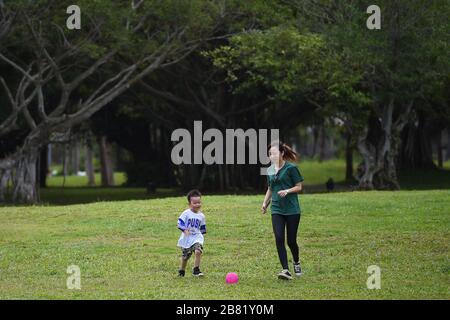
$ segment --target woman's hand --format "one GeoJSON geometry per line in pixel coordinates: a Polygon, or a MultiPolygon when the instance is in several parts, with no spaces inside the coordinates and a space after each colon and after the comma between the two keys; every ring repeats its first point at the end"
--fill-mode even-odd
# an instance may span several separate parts
{"type": "Polygon", "coordinates": [[[278,190],[278,195],[283,198],[289,193],[289,190],[280,190],[279,192],[278,190]]]}
{"type": "Polygon", "coordinates": [[[267,210],[268,204],[267,205],[264,201],[261,208],[262,214],[265,214],[267,210]]]}
{"type": "Polygon", "coordinates": [[[267,208],[271,201],[272,193],[270,189],[271,188],[268,188],[265,195],[261,209],[263,215],[264,214],[265,214],[267,210],[267,208]]]}

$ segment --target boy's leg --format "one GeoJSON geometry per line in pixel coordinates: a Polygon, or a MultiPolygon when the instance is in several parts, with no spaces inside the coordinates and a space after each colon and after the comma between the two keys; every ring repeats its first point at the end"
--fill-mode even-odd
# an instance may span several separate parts
{"type": "Polygon", "coordinates": [[[200,264],[201,257],[202,253],[200,250],[196,249],[195,252],[195,256],[194,267],[199,268],[200,264]]]}
{"type": "Polygon", "coordinates": [[[195,255],[194,267],[199,269],[201,257],[203,250],[203,248],[201,244],[199,243],[195,243],[193,247],[195,255]]]}
{"type": "Polygon", "coordinates": [[[198,243],[193,246],[195,257],[193,273],[194,276],[203,276],[203,274],[200,270],[199,265],[200,267],[200,262],[203,249],[201,245],[198,243]]]}
{"type": "Polygon", "coordinates": [[[180,270],[185,270],[187,265],[187,260],[185,260],[182,256],[180,259],[181,261],[180,270]]]}
{"type": "Polygon", "coordinates": [[[184,276],[185,274],[185,270],[187,265],[187,261],[188,261],[192,253],[187,249],[182,249],[182,255],[180,259],[180,265],[179,274],[180,276],[184,276]]]}

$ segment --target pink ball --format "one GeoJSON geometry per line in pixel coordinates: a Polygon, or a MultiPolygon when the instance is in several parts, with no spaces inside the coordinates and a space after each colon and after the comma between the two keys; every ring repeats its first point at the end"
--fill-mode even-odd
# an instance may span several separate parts
{"type": "Polygon", "coordinates": [[[229,284],[233,284],[238,282],[238,278],[239,279],[237,274],[233,272],[231,272],[226,275],[226,283],[229,284]]]}

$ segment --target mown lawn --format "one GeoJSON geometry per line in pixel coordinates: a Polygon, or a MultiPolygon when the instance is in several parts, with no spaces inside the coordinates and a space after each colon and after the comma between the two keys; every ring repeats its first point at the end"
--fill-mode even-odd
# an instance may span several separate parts
{"type": "MultiPolygon", "coordinates": [[[[88,176],[78,176],[72,175],[70,176],[66,176],[66,179],[62,176],[52,176],[47,179],[47,187],[87,187],[88,183],[88,176]]],[[[115,186],[121,186],[126,180],[126,175],[122,172],[114,172],[114,178],[115,186]]],[[[95,173],[95,182],[97,186],[101,185],[101,176],[99,173],[95,173]]]]}
{"type": "Polygon", "coordinates": [[[311,185],[324,185],[327,180],[331,178],[336,182],[345,181],[345,175],[346,165],[344,159],[337,159],[333,160],[328,160],[320,162],[316,160],[303,160],[298,163],[298,166],[305,177],[305,181],[304,183],[306,186],[311,185]]]}
{"type": "Polygon", "coordinates": [[[374,192],[356,192],[301,195],[301,201],[304,211],[298,238],[305,275],[288,283],[278,280],[275,275],[280,270],[271,227],[270,216],[259,213],[262,196],[205,196],[203,200],[208,229],[202,266],[206,276],[202,279],[193,278],[189,273],[185,278],[177,278],[179,250],[175,247],[180,232],[176,227],[177,218],[186,205],[184,196],[159,199],[110,202],[63,206],[0,207],[0,299],[209,299],[450,299],[450,262],[449,258],[450,228],[450,191],[429,190],[424,191],[374,192]],[[370,290],[366,288],[367,269],[371,264],[381,267],[381,290],[370,290]],[[69,290],[66,286],[68,265],[78,265],[81,271],[81,290],[69,290]],[[226,272],[236,271],[240,277],[238,285],[226,285],[224,280],[226,272]]]}

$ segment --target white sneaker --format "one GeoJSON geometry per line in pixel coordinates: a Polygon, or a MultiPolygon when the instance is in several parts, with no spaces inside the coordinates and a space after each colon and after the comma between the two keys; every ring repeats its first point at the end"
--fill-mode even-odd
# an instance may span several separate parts
{"type": "Polygon", "coordinates": [[[299,277],[303,274],[301,268],[300,263],[295,264],[294,262],[294,272],[297,277],[299,277]]]}
{"type": "Polygon", "coordinates": [[[285,269],[283,270],[278,274],[278,278],[284,280],[292,280],[292,276],[290,272],[288,271],[290,270],[285,269]]]}

